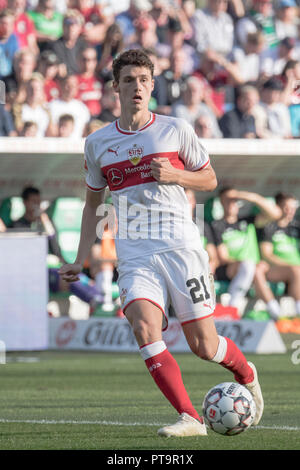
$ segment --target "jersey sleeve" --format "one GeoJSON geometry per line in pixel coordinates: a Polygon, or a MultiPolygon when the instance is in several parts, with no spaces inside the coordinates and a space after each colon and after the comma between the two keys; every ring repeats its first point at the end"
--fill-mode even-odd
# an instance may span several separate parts
{"type": "Polygon", "coordinates": [[[96,192],[103,189],[107,186],[107,182],[102,173],[100,166],[96,161],[93,149],[93,143],[87,138],[85,143],[84,158],[84,166],[86,177],[86,184],[89,189],[96,192]]]}
{"type": "Polygon", "coordinates": [[[203,147],[192,126],[183,119],[178,119],[179,129],[179,143],[180,147],[179,152],[179,156],[184,163],[185,169],[191,171],[195,171],[200,170],[206,167],[210,162],[208,153],[204,147],[203,147]]]}

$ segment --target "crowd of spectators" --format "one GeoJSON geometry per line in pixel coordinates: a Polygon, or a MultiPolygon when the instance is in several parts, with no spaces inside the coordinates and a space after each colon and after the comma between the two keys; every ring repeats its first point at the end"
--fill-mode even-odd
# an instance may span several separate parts
{"type": "Polygon", "coordinates": [[[145,48],[155,64],[155,87],[150,105],[153,112],[186,118],[194,127],[200,138],[300,138],[300,0],[66,0],[0,0],[0,79],[5,85],[6,94],[0,98],[0,136],[12,136],[81,138],[119,117],[120,107],[112,86],[112,61],[119,52],[131,48],[145,48]]]}

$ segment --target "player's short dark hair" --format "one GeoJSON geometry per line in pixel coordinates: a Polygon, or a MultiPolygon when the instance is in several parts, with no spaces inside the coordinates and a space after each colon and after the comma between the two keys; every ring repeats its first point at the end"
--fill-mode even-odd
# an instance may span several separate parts
{"type": "Polygon", "coordinates": [[[275,196],[275,201],[277,205],[281,205],[283,203],[287,200],[292,199],[296,199],[294,198],[296,197],[291,194],[282,192],[278,192],[275,196]]]}
{"type": "Polygon", "coordinates": [[[141,67],[145,67],[149,69],[153,78],[154,72],[154,65],[145,51],[141,49],[131,49],[122,53],[115,58],[113,62],[113,75],[115,82],[119,83],[120,75],[122,68],[128,65],[131,65],[141,67]]]}
{"type": "Polygon", "coordinates": [[[28,200],[28,198],[32,195],[40,195],[40,191],[39,189],[32,186],[28,186],[23,189],[21,196],[23,200],[24,201],[28,200]]]}

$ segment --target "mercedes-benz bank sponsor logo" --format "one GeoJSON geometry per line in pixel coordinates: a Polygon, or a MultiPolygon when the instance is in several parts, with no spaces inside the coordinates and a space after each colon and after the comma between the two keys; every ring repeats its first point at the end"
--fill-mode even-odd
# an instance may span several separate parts
{"type": "Polygon", "coordinates": [[[100,321],[94,322],[88,326],[85,332],[83,340],[87,346],[94,346],[98,345],[105,346],[136,346],[136,341],[132,331],[131,326],[126,322],[125,324],[122,320],[119,322],[104,322],[100,321]]]}
{"type": "Polygon", "coordinates": [[[111,168],[107,173],[107,176],[109,180],[113,186],[118,186],[122,183],[124,179],[123,174],[119,169],[115,168],[111,168]]]}

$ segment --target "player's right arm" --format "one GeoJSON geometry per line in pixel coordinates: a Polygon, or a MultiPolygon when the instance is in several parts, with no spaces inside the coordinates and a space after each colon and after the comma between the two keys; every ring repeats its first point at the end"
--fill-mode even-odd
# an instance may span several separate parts
{"type": "Polygon", "coordinates": [[[84,263],[90,252],[92,246],[97,238],[96,231],[97,224],[100,222],[102,217],[97,216],[96,213],[98,206],[104,203],[105,193],[105,188],[100,191],[93,191],[87,188],[85,205],[83,210],[80,239],[78,249],[76,260],[73,264],[66,264],[60,268],[59,273],[64,281],[71,282],[79,281],[79,275],[83,268],[84,263]]]}

